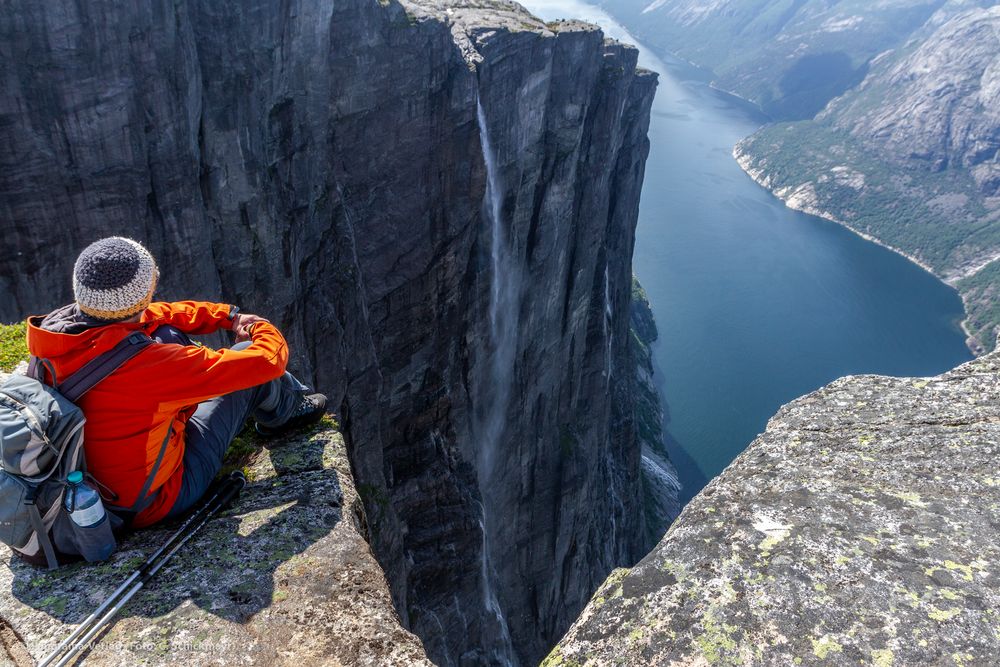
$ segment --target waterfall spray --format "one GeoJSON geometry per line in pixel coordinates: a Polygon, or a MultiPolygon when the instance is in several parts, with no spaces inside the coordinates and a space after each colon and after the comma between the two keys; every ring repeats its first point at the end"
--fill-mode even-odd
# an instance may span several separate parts
{"type": "Polygon", "coordinates": [[[513,384],[513,367],[516,354],[520,287],[520,272],[510,247],[502,216],[502,186],[496,155],[490,141],[485,113],[481,103],[477,98],[477,117],[484,161],[487,173],[487,185],[483,206],[491,226],[491,285],[489,306],[491,355],[491,373],[493,400],[481,423],[481,451],[485,457],[480,468],[480,476],[486,475],[487,484],[492,473],[496,450],[500,443],[513,384]]]}
{"type": "Polygon", "coordinates": [[[501,445],[513,383],[513,371],[516,354],[520,292],[520,273],[502,218],[502,186],[496,154],[490,141],[484,109],[477,95],[477,119],[487,179],[483,208],[491,227],[490,244],[491,262],[489,316],[491,358],[487,382],[482,382],[478,394],[476,433],[478,445],[478,475],[480,490],[483,498],[481,527],[483,536],[481,564],[484,602],[497,621],[502,645],[501,654],[493,657],[504,665],[515,665],[508,626],[494,590],[489,545],[489,525],[486,507],[493,495],[492,490],[498,449],[501,445]]]}
{"type": "Polygon", "coordinates": [[[612,364],[613,331],[611,328],[613,320],[613,311],[611,301],[610,285],[609,266],[605,263],[604,278],[604,295],[605,307],[603,315],[603,329],[607,343],[606,356],[606,381],[609,388],[613,369],[612,364]]]}

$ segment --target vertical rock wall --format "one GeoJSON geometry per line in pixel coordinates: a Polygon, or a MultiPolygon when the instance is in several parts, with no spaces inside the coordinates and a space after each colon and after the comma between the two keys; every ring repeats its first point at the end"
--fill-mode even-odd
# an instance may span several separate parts
{"type": "Polygon", "coordinates": [[[565,629],[612,566],[634,560],[641,535],[639,460],[630,375],[614,371],[627,366],[632,242],[647,144],[646,131],[656,76],[636,70],[636,50],[606,41],[594,27],[569,22],[545,26],[513,3],[399,3],[290,1],[79,3],[57,0],[15,3],[0,18],[3,94],[0,106],[0,210],[6,235],[0,265],[0,319],[18,319],[70,300],[69,271],[77,251],[107,233],[128,234],[150,245],[162,265],[162,298],[220,298],[280,323],[292,344],[293,368],[315,382],[339,408],[358,486],[372,522],[372,540],[403,620],[423,639],[430,656],[440,664],[534,663],[565,629]],[[477,100],[493,147],[507,270],[517,276],[509,317],[514,319],[509,372],[498,372],[490,316],[496,268],[477,100]],[[497,429],[484,456],[484,416],[496,411],[497,429]]]}

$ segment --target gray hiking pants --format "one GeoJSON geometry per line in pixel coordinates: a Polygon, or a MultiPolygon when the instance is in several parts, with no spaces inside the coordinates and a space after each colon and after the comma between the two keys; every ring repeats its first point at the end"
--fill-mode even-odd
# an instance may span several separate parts
{"type": "MultiPolygon", "coordinates": [[[[221,468],[223,459],[230,443],[242,429],[248,418],[252,416],[264,426],[278,426],[290,417],[308,388],[287,372],[276,380],[201,402],[186,424],[181,487],[179,494],[166,518],[174,518],[194,506],[206,491],[221,468]]],[[[165,324],[154,331],[152,337],[158,343],[194,344],[187,335],[174,327],[165,324]]],[[[242,349],[252,344],[248,341],[234,345],[232,349],[242,349]]]]}

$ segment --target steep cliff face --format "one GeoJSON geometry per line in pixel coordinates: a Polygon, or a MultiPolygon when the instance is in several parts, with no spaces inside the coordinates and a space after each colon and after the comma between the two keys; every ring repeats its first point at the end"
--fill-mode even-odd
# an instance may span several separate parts
{"type": "Polygon", "coordinates": [[[641,445],[641,457],[644,522],[645,534],[641,552],[646,553],[655,546],[681,510],[680,497],[681,484],[677,471],[671,462],[667,448],[667,434],[664,430],[666,416],[653,378],[654,368],[650,346],[657,340],[659,334],[647,296],[637,278],[633,278],[631,310],[630,346],[634,360],[635,380],[634,398],[637,422],[637,431],[641,445]]]}
{"type": "Polygon", "coordinates": [[[751,446],[689,504],[656,549],[634,568],[613,573],[544,665],[611,664],[634,665],[671,664],[766,665],[783,664],[990,665],[1000,653],[998,557],[1000,553],[1000,485],[995,464],[1000,448],[1000,353],[993,353],[938,377],[918,379],[859,376],[843,378],[782,408],[751,446]]]}
{"type": "Polygon", "coordinates": [[[173,3],[17,3],[0,18],[5,93],[0,102],[0,140],[7,147],[0,165],[0,198],[7,232],[0,267],[0,319],[15,320],[68,300],[71,260],[88,241],[117,232],[149,243],[163,269],[162,298],[219,298],[271,317],[288,334],[295,370],[316,382],[339,408],[353,470],[371,522],[372,541],[404,623],[422,637],[431,658],[443,664],[530,663],[564,630],[611,567],[633,560],[641,538],[640,451],[627,365],[632,240],[647,144],[646,129],[656,76],[637,70],[635,49],[605,41],[598,29],[577,23],[544,25],[512,3],[251,2],[184,1],[173,3]]]}

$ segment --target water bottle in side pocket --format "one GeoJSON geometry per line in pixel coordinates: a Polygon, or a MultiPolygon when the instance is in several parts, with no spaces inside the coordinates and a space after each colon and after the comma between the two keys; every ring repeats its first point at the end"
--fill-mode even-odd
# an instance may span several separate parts
{"type": "Polygon", "coordinates": [[[110,522],[98,492],[84,480],[83,473],[79,471],[73,471],[67,477],[67,486],[64,498],[64,508],[70,516],[77,549],[81,555],[89,562],[101,561],[109,558],[116,548],[116,543],[110,522]]]}

